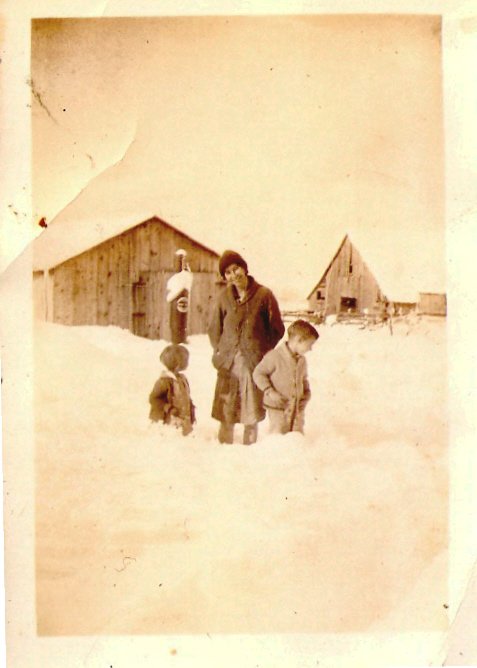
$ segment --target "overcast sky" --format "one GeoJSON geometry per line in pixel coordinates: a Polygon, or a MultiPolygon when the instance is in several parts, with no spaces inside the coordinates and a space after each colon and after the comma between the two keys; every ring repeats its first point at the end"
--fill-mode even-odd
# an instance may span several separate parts
{"type": "Polygon", "coordinates": [[[442,96],[440,27],[438,17],[371,16],[322,16],[45,20],[34,22],[32,41],[34,209],[38,218],[45,215],[50,225],[44,246],[51,246],[51,234],[62,225],[68,230],[68,243],[73,243],[72,227],[82,231],[98,224],[106,233],[120,217],[138,222],[155,213],[218,252],[229,247],[242,251],[253,274],[284,297],[307,296],[346,232],[358,239],[364,260],[382,247],[382,259],[399,273],[414,272],[422,290],[444,280],[444,218],[442,96]]]}

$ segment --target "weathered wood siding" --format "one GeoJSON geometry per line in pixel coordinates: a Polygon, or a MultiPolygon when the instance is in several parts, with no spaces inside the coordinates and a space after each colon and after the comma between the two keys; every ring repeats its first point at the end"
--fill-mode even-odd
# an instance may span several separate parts
{"type": "Polygon", "coordinates": [[[347,309],[342,304],[342,299],[356,299],[356,311],[362,312],[364,308],[372,308],[381,297],[380,289],[376,280],[351,242],[346,237],[323,279],[308,300],[309,308],[316,311],[322,311],[325,315],[336,314],[347,309]],[[322,298],[318,298],[317,292],[320,291],[322,298]]]}
{"type": "Polygon", "coordinates": [[[176,249],[183,248],[187,253],[186,259],[194,276],[191,298],[188,328],[190,334],[204,333],[206,329],[210,303],[214,296],[218,261],[218,256],[159,220],[153,218],[59,265],[53,270],[54,292],[54,321],[70,325],[114,325],[128,329],[141,336],[154,339],[169,338],[169,305],[166,301],[166,281],[174,272],[174,261],[176,249]]]}
{"type": "Polygon", "coordinates": [[[324,313],[326,302],[326,276],[315,289],[311,295],[308,300],[308,305],[309,309],[317,312],[324,313]]]}
{"type": "Polygon", "coordinates": [[[419,312],[428,315],[438,315],[445,316],[447,312],[446,294],[440,293],[420,293],[419,298],[419,312]]]}

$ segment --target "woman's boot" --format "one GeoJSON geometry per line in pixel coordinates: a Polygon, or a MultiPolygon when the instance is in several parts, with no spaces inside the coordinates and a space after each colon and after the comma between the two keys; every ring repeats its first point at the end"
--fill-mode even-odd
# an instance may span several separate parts
{"type": "Polygon", "coordinates": [[[220,443],[233,444],[234,423],[221,422],[218,435],[218,439],[220,443]]]}
{"type": "Polygon", "coordinates": [[[243,445],[251,445],[257,441],[258,431],[258,427],[257,423],[253,424],[244,426],[243,441],[243,445]]]}

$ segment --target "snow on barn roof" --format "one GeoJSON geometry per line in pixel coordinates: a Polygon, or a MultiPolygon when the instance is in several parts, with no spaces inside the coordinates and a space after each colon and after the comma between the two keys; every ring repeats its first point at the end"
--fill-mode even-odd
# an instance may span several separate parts
{"type": "Polygon", "coordinates": [[[443,258],[433,256],[429,249],[417,248],[412,239],[403,239],[397,234],[385,236],[379,233],[365,237],[355,231],[351,234],[347,233],[338,245],[335,240],[334,250],[329,256],[329,261],[316,285],[308,296],[309,299],[329,269],[345,241],[348,238],[376,280],[382,292],[388,300],[397,302],[410,303],[417,303],[420,292],[445,293],[445,283],[443,258]]]}
{"type": "Polygon", "coordinates": [[[125,215],[101,221],[96,218],[79,223],[71,219],[51,224],[33,243],[33,271],[50,268],[62,263],[112,238],[150,221],[159,222],[166,227],[175,231],[202,249],[218,257],[217,253],[204,245],[179,228],[172,225],[155,215],[141,217],[129,215],[125,215]]]}

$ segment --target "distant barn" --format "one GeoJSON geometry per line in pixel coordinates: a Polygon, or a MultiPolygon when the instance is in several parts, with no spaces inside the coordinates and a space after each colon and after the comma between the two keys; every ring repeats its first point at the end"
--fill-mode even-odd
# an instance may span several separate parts
{"type": "Polygon", "coordinates": [[[446,294],[439,293],[419,292],[419,302],[418,307],[421,314],[441,316],[445,316],[447,312],[446,294]]]}
{"type": "Polygon", "coordinates": [[[425,313],[445,315],[445,294],[434,294],[422,293],[419,299],[417,291],[411,285],[413,278],[404,271],[400,273],[390,272],[383,257],[375,260],[380,269],[379,277],[375,275],[372,270],[365,262],[347,234],[318,282],[307,297],[309,310],[324,316],[335,314],[361,314],[366,311],[383,313],[390,302],[395,312],[404,314],[419,308],[419,312],[425,313]]]}
{"type": "Polygon", "coordinates": [[[166,282],[175,271],[175,252],[181,248],[187,252],[186,261],[193,274],[188,330],[190,334],[198,334],[206,331],[211,302],[215,295],[218,272],[218,254],[155,216],[45,271],[35,271],[33,277],[35,309],[37,315],[53,322],[68,325],[113,325],[128,329],[136,335],[152,339],[169,339],[169,305],[166,301],[166,282]]]}

